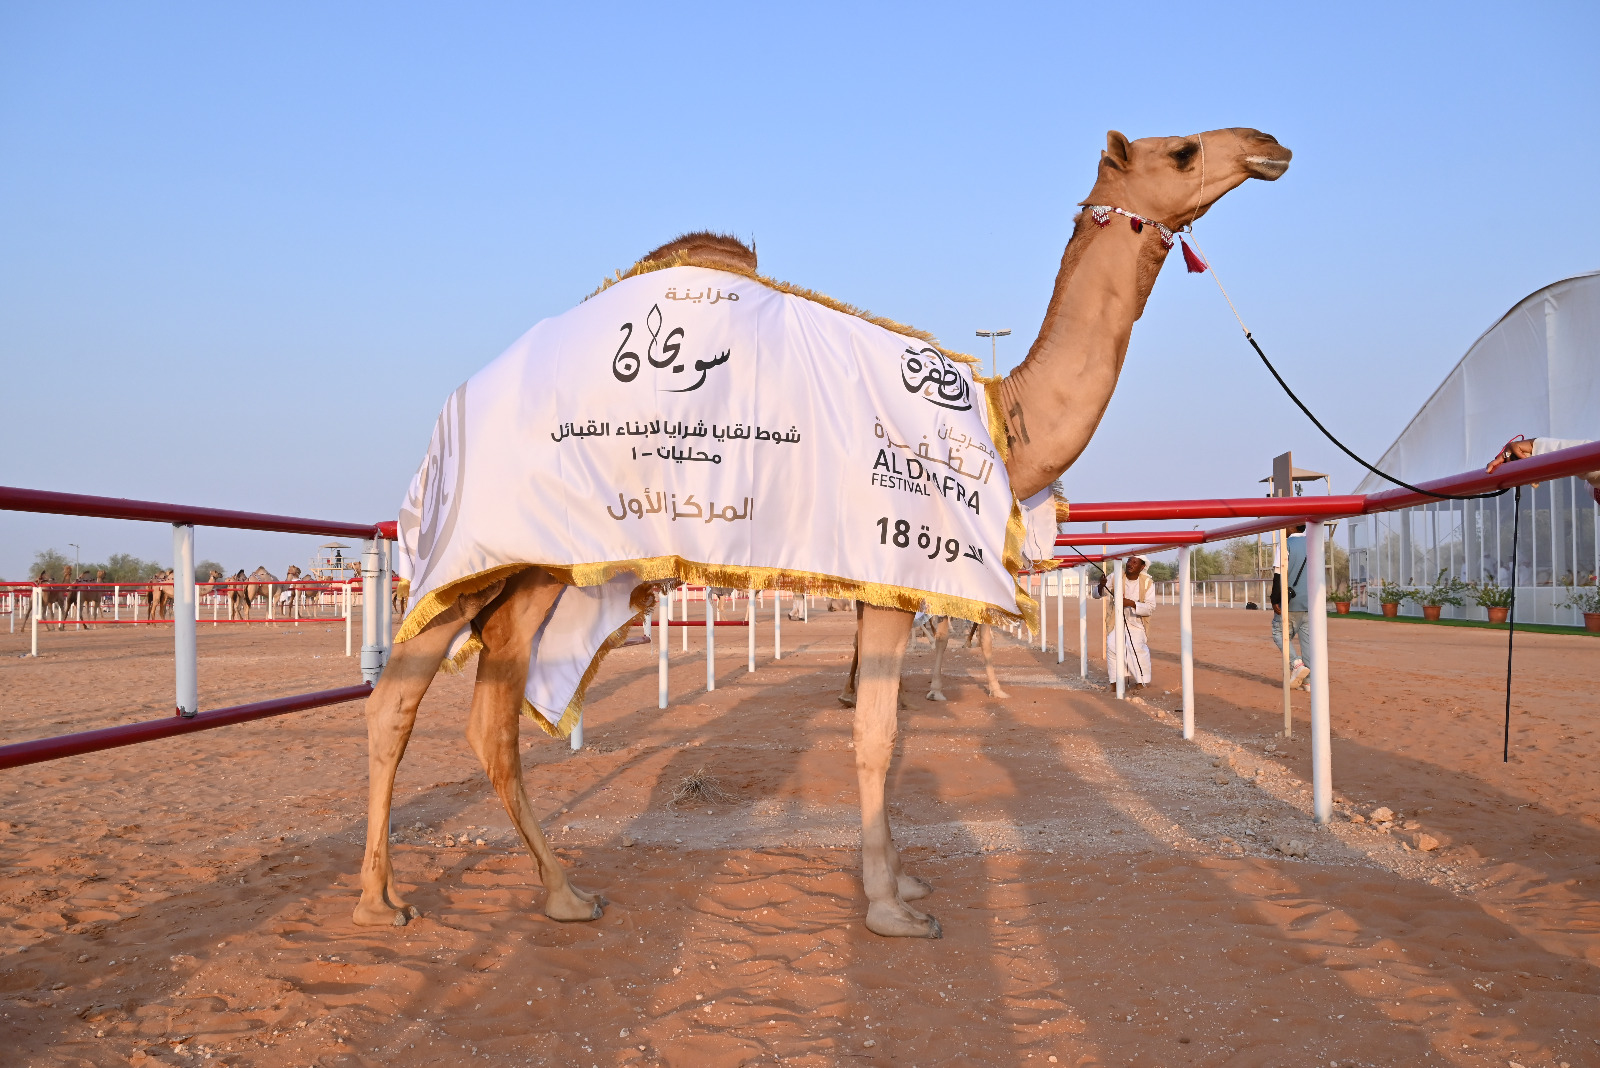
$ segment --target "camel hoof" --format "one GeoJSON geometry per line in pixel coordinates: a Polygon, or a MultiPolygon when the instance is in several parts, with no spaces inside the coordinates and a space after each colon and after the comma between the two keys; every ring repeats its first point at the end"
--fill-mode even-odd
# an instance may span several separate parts
{"type": "Polygon", "coordinates": [[[989,695],[992,699],[999,700],[1004,700],[1009,699],[1010,695],[1006,692],[1001,690],[992,690],[989,695]]]}
{"type": "Polygon", "coordinates": [[[932,885],[917,877],[901,873],[897,880],[897,889],[901,900],[906,901],[916,900],[930,895],[933,891],[932,885]]]}
{"type": "Polygon", "coordinates": [[[887,937],[942,938],[942,928],[934,917],[920,913],[908,907],[902,902],[885,902],[882,906],[876,905],[869,906],[865,924],[873,933],[887,937]]]}
{"type": "Polygon", "coordinates": [[[841,693],[837,698],[838,702],[843,706],[848,707],[855,707],[856,703],[855,696],[841,693]]]}
{"type": "Polygon", "coordinates": [[[935,690],[930,690],[927,695],[927,699],[932,701],[943,702],[947,701],[946,697],[941,691],[935,690]]]}
{"type": "Polygon", "coordinates": [[[586,895],[582,898],[573,893],[570,897],[563,895],[547,900],[545,915],[552,920],[565,923],[578,922],[588,922],[600,919],[608,902],[598,895],[586,895]]]}

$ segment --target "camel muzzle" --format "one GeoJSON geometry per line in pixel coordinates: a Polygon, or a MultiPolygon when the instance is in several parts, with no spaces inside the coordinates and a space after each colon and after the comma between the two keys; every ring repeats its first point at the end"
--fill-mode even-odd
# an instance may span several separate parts
{"type": "Polygon", "coordinates": [[[1284,154],[1283,158],[1264,156],[1246,156],[1244,161],[1247,169],[1253,177],[1270,181],[1275,180],[1283,175],[1288,169],[1292,154],[1287,149],[1283,149],[1284,154]]]}

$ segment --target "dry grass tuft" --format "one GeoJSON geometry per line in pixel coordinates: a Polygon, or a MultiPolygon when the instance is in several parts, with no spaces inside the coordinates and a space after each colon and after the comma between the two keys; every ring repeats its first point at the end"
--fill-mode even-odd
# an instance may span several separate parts
{"type": "Polygon", "coordinates": [[[736,799],[722,788],[718,778],[708,774],[703,766],[680,779],[674,790],[674,794],[667,807],[672,810],[684,804],[710,804],[717,805],[731,803],[736,799]]]}

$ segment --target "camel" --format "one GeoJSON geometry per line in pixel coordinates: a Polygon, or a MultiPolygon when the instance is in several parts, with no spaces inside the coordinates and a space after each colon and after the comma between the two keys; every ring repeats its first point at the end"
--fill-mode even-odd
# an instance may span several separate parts
{"type": "MultiPolygon", "coordinates": [[[[58,620],[56,630],[64,630],[68,613],[69,591],[60,586],[50,587],[51,580],[47,570],[41,570],[35,582],[41,587],[38,619],[44,622],[48,630],[48,621],[54,619],[58,620]]],[[[70,569],[64,569],[62,579],[63,583],[70,582],[70,569]]]]}
{"type": "MultiPolygon", "coordinates": [[[[258,565],[257,569],[249,575],[249,582],[245,590],[246,606],[253,606],[258,596],[269,602],[273,592],[272,587],[280,581],[262,566],[258,565]]],[[[240,578],[244,578],[241,571],[240,578]]]]}
{"type": "MultiPolygon", "coordinates": [[[[999,384],[1009,455],[1005,462],[1013,495],[1021,501],[1047,487],[1077,459],[1095,431],[1117,383],[1130,335],[1177,232],[1205,213],[1218,199],[1250,178],[1274,180],[1286,172],[1292,154],[1273,138],[1254,129],[1232,128],[1186,137],[1129,138],[1110,131],[1094,185],[1075,221],[1041,328],[1024,362],[999,384]]],[[[523,785],[517,737],[531,642],[555,605],[562,583],[545,569],[531,564],[470,593],[462,593],[415,635],[397,645],[366,706],[369,746],[368,825],[354,923],[403,926],[420,915],[395,885],[388,830],[394,783],[421,700],[445,659],[455,633],[469,621],[482,644],[465,734],[537,866],[546,891],[544,913],[555,920],[580,921],[601,917],[606,900],[573,886],[545,839],[523,785]]],[[[888,823],[885,784],[898,730],[896,708],[902,662],[913,618],[906,610],[865,605],[857,629],[860,679],[853,738],[862,818],[861,862],[868,929],[885,937],[940,937],[940,923],[909,903],[932,893],[932,887],[903,869],[888,823]]],[[[698,267],[753,272],[756,254],[732,238],[692,233],[653,251],[648,259],[680,255],[698,267]]]]}
{"type": "Polygon", "coordinates": [[[249,621],[250,616],[251,601],[248,595],[248,579],[242,567],[232,576],[228,578],[229,619],[249,621]]]}
{"type": "Polygon", "coordinates": [[[174,591],[175,571],[170,569],[156,574],[147,593],[147,620],[165,619],[174,604],[174,591]]]}

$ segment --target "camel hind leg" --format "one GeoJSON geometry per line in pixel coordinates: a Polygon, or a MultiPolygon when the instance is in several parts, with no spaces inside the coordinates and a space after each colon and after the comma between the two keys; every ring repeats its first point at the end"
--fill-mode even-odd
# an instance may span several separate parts
{"type": "Polygon", "coordinates": [[[585,921],[601,918],[605,899],[574,887],[543,835],[525,789],[518,742],[520,711],[524,699],[530,650],[534,636],[554,606],[562,585],[543,571],[530,570],[507,581],[505,593],[481,617],[481,634],[485,649],[480,655],[467,733],[469,741],[536,864],[546,892],[545,915],[559,921],[585,921]]]}
{"type": "Polygon", "coordinates": [[[415,637],[396,644],[375,688],[366,703],[368,736],[369,796],[367,835],[361,875],[361,897],[352,916],[358,925],[404,925],[421,913],[404,901],[394,884],[389,847],[389,823],[395,777],[411,734],[420,702],[438,672],[456,632],[501,590],[499,582],[485,590],[459,599],[415,637]]]}
{"type": "Polygon", "coordinates": [[[906,900],[926,895],[931,887],[903,872],[887,818],[886,782],[898,729],[898,697],[900,673],[912,618],[909,612],[864,605],[860,618],[857,641],[860,663],[859,688],[854,729],[854,746],[862,815],[862,879],[868,900],[867,927],[879,935],[906,937],[941,937],[939,921],[908,906],[906,900]]]}
{"type": "Polygon", "coordinates": [[[943,702],[947,700],[942,690],[942,673],[943,663],[950,637],[950,622],[948,616],[940,616],[936,625],[934,647],[934,659],[927,699],[943,702]]]}
{"type": "Polygon", "coordinates": [[[1009,694],[1002,690],[997,678],[994,665],[992,642],[992,626],[983,625],[980,641],[987,679],[989,697],[996,699],[1009,699],[1009,694]]]}

